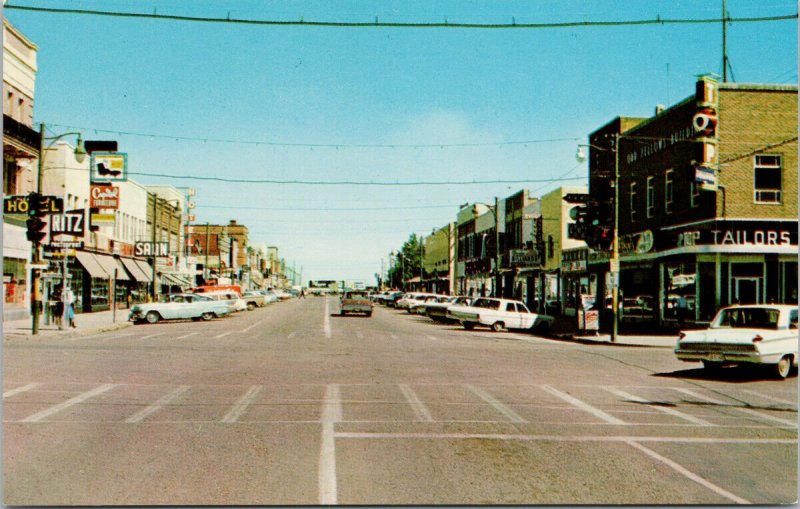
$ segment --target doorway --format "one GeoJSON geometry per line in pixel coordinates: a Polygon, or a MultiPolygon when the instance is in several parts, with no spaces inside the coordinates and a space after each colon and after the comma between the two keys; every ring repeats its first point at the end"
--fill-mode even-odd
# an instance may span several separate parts
{"type": "Polygon", "coordinates": [[[751,277],[737,277],[735,280],[735,299],[741,304],[754,304],[761,303],[761,278],[751,277]]]}

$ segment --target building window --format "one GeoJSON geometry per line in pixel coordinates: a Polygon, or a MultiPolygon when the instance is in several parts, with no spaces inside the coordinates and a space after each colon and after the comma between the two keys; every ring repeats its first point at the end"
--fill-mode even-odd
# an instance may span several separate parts
{"type": "Polygon", "coordinates": [[[630,187],[630,217],[632,222],[637,221],[636,212],[636,182],[631,182],[630,187]]]}
{"type": "Polygon", "coordinates": [[[653,217],[654,209],[655,207],[654,202],[655,194],[654,181],[654,177],[647,177],[646,200],[646,216],[649,218],[653,217]]]}
{"type": "Polygon", "coordinates": [[[665,176],[665,213],[669,214],[672,212],[673,194],[673,177],[674,171],[671,169],[666,171],[665,176]]]}
{"type": "Polygon", "coordinates": [[[781,157],[774,155],[756,155],[754,163],[754,201],[757,203],[781,203],[782,178],[781,173],[781,157]]]}
{"type": "Polygon", "coordinates": [[[695,208],[699,206],[700,191],[696,183],[693,180],[690,184],[690,207],[695,208]]]}
{"type": "Polygon", "coordinates": [[[552,236],[548,236],[547,245],[547,253],[548,259],[550,259],[554,257],[554,240],[552,236]]]}

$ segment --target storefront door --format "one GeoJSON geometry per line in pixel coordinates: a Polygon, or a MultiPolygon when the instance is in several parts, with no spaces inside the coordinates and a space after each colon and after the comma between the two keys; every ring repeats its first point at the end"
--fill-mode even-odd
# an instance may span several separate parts
{"type": "Polygon", "coordinates": [[[740,278],[735,278],[735,296],[739,303],[744,304],[753,304],[761,302],[761,278],[740,278]]]}

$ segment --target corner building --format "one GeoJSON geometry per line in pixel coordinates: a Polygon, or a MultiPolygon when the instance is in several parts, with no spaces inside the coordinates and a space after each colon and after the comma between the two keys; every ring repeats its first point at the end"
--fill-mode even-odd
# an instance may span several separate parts
{"type": "MultiPolygon", "coordinates": [[[[798,303],[798,255],[797,86],[718,83],[709,77],[698,80],[695,94],[648,119],[617,118],[590,135],[590,194],[612,199],[615,164],[619,175],[619,229],[621,321],[623,327],[638,323],[667,327],[677,325],[677,302],[683,297],[688,305],[687,323],[700,325],[709,322],[721,307],[734,303],[798,303]]],[[[591,252],[588,261],[589,271],[595,273],[599,284],[597,295],[604,321],[608,324],[610,287],[608,252],[591,252]]]]}

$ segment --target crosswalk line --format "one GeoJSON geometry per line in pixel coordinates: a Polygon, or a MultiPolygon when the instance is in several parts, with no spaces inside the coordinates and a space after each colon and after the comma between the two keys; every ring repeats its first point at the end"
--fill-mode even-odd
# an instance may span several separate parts
{"type": "Polygon", "coordinates": [[[132,415],[125,420],[126,423],[136,423],[140,422],[163,407],[176,398],[189,390],[190,386],[181,386],[161,398],[151,405],[132,415]]]}
{"type": "Polygon", "coordinates": [[[252,403],[264,387],[260,385],[255,385],[250,387],[248,391],[238,400],[224,417],[223,416],[222,422],[227,423],[232,423],[237,421],[246,410],[251,403],[252,403]]]}
{"type": "Polygon", "coordinates": [[[769,395],[763,394],[758,392],[745,389],[742,389],[742,392],[749,393],[747,394],[753,395],[769,400],[789,405],[797,405],[797,401],[792,401],[779,398],[769,395]]]}
{"type": "Polygon", "coordinates": [[[627,425],[627,423],[603,411],[567,394],[556,389],[548,385],[542,385],[541,387],[548,392],[578,408],[599,418],[607,423],[619,425],[627,425]]]}
{"type": "Polygon", "coordinates": [[[29,383],[29,384],[7,391],[3,393],[3,398],[7,398],[17,394],[31,390],[41,385],[40,383],[29,383]]]}
{"type": "Polygon", "coordinates": [[[689,389],[683,388],[675,388],[675,390],[681,392],[690,396],[722,407],[726,407],[739,412],[744,413],[753,417],[763,420],[774,422],[793,427],[797,427],[797,421],[779,418],[750,409],[737,406],[703,395],[689,389]]]}
{"type": "Polygon", "coordinates": [[[426,421],[431,422],[434,420],[430,412],[412,388],[406,384],[399,384],[399,388],[406,398],[410,405],[418,421],[426,421]]]}
{"type": "Polygon", "coordinates": [[[486,390],[470,385],[465,385],[466,388],[488,403],[499,412],[505,416],[510,422],[517,423],[523,423],[527,421],[513,410],[498,400],[486,390]]]}

